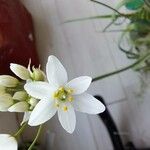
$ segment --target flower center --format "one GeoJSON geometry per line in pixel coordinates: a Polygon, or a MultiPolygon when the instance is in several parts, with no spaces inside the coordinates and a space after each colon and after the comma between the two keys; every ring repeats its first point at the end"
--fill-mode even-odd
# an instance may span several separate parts
{"type": "Polygon", "coordinates": [[[68,108],[65,104],[65,102],[72,102],[74,100],[72,94],[73,94],[73,90],[69,88],[60,87],[55,93],[54,91],[54,99],[56,100],[55,103],[56,108],[57,107],[61,107],[65,112],[68,111],[68,108]]]}
{"type": "Polygon", "coordinates": [[[71,89],[67,89],[63,87],[61,87],[55,92],[54,93],[54,98],[62,102],[64,102],[69,101],[69,102],[73,101],[73,97],[72,96],[73,90],[71,89]]]}

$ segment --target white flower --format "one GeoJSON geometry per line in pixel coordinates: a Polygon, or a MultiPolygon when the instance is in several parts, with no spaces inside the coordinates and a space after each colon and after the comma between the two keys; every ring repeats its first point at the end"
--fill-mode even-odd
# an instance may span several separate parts
{"type": "Polygon", "coordinates": [[[6,134],[0,134],[0,150],[17,150],[18,148],[17,142],[15,138],[10,135],[6,134]]]}
{"type": "Polygon", "coordinates": [[[17,79],[9,75],[0,75],[0,85],[4,86],[5,87],[16,87],[19,82],[17,79]]]}
{"type": "Polygon", "coordinates": [[[91,77],[85,76],[79,77],[74,79],[67,83],[68,79],[66,70],[65,69],[58,59],[54,56],[49,56],[48,62],[46,68],[47,76],[49,83],[43,82],[36,82],[26,83],[25,88],[28,94],[38,99],[42,99],[40,101],[35,107],[32,113],[31,114],[29,121],[29,125],[32,126],[36,126],[43,123],[47,121],[51,118],[58,112],[58,117],[60,122],[63,127],[67,132],[71,133],[74,131],[76,122],[76,118],[75,114],[74,109],[81,112],[92,114],[97,114],[102,112],[105,110],[105,106],[91,95],[84,92],[87,90],[91,83],[91,77]]]}
{"type": "Polygon", "coordinates": [[[7,93],[0,95],[0,111],[7,111],[10,106],[13,105],[13,100],[10,94],[5,94],[7,93]]]}

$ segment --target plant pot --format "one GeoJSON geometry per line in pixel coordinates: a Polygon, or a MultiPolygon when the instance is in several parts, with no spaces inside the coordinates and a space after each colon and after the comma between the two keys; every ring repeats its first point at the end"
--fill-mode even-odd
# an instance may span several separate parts
{"type": "Polygon", "coordinates": [[[37,54],[35,44],[35,40],[33,24],[31,15],[19,0],[0,0],[0,74],[10,74],[10,70],[9,67],[10,63],[18,63],[27,66],[30,58],[32,59],[32,65],[38,66],[39,62],[38,56],[37,54]]]}

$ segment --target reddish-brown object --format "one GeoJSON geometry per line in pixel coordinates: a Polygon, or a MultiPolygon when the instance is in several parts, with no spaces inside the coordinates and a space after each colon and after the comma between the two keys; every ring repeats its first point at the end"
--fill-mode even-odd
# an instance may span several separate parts
{"type": "Polygon", "coordinates": [[[32,59],[32,64],[36,66],[39,64],[39,61],[36,50],[35,45],[34,29],[33,27],[32,18],[30,14],[27,10],[19,0],[0,0],[0,74],[10,74],[9,64],[12,63],[18,63],[27,66],[30,58],[32,59]]]}

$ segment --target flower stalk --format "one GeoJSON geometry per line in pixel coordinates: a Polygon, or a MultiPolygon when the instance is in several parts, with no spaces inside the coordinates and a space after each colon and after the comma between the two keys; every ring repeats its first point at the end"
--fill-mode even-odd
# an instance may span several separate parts
{"type": "Polygon", "coordinates": [[[14,137],[17,139],[22,133],[25,129],[27,125],[27,122],[23,124],[20,128],[13,136],[14,137]]]}
{"type": "Polygon", "coordinates": [[[28,150],[32,150],[32,149],[36,143],[41,133],[42,129],[42,127],[44,126],[40,125],[37,132],[36,136],[34,140],[28,149],[28,150]]]}

